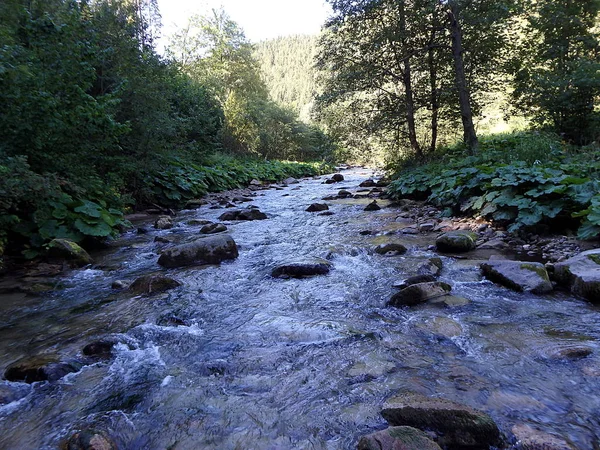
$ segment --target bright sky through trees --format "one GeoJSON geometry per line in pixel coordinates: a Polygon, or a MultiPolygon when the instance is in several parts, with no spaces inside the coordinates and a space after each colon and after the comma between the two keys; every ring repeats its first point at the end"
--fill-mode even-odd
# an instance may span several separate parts
{"type": "Polygon", "coordinates": [[[258,42],[262,40],[295,34],[317,34],[331,10],[324,0],[158,0],[160,11],[162,16],[163,36],[167,36],[175,30],[184,26],[189,16],[195,14],[205,14],[213,8],[218,8],[222,6],[232,19],[238,23],[245,32],[247,38],[253,42],[258,42]]]}

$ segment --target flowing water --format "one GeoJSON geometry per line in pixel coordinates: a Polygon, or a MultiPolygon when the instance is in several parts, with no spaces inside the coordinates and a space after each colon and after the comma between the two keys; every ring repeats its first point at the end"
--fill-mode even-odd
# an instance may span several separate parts
{"type": "Polygon", "coordinates": [[[511,426],[522,423],[559,435],[581,449],[600,448],[600,308],[561,293],[541,297],[511,292],[481,279],[476,261],[445,258],[441,279],[453,285],[454,294],[470,299],[469,305],[452,308],[428,305],[407,309],[385,307],[394,283],[414,273],[417,265],[435,254],[427,249],[434,237],[394,235],[410,249],[406,255],[391,258],[375,254],[369,249],[390,236],[361,236],[362,229],[393,231],[398,225],[394,211],[363,212],[367,200],[330,201],[331,217],[303,212],[307,205],[344,187],[355,188],[368,174],[352,170],[342,184],[326,185],[320,180],[308,180],[281,190],[261,191],[253,203],[269,216],[268,220],[227,224],[240,249],[239,259],[221,265],[167,270],[157,266],[157,253],[167,245],[153,242],[157,234],[184,241],[198,235],[198,228],[184,223],[195,218],[214,220],[224,211],[204,208],[180,213],[176,228],[144,234],[126,233],[115,247],[96,257],[97,265],[56,280],[58,290],[40,297],[19,295],[5,296],[0,303],[0,371],[23,357],[56,354],[63,360],[80,358],[83,345],[108,336],[119,339],[113,360],[88,365],[56,382],[20,383],[0,382],[0,388],[17,392],[13,401],[0,406],[0,449],[56,449],[74,430],[92,427],[109,433],[121,449],[352,449],[361,435],[386,427],[379,413],[383,400],[399,392],[416,392],[457,401],[488,412],[510,440],[511,426]],[[180,281],[182,286],[162,294],[137,297],[111,289],[111,282],[160,271],[180,281]],[[303,279],[272,279],[269,272],[275,264],[309,256],[327,256],[335,266],[329,275],[303,279]],[[575,361],[552,358],[557,349],[583,343],[596,351],[589,357],[575,361]],[[167,316],[183,319],[189,326],[160,325],[167,316]]]}

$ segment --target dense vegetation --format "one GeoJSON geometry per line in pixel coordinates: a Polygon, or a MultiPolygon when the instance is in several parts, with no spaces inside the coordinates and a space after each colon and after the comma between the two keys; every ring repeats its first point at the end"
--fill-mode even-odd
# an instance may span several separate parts
{"type": "Polygon", "coordinates": [[[207,18],[198,18],[203,42],[192,48],[173,43],[170,59],[157,54],[152,43],[161,20],[155,0],[37,1],[8,0],[0,4],[0,205],[0,256],[5,250],[34,258],[55,236],[80,240],[113,236],[124,224],[123,211],[154,204],[177,205],[194,196],[240,185],[254,178],[269,180],[317,173],[318,166],[264,161],[266,157],[297,160],[323,160],[332,145],[319,129],[301,123],[295,114],[270,100],[249,45],[240,29],[221,10],[207,18]],[[215,152],[235,154],[237,159],[215,156],[215,152]]]}

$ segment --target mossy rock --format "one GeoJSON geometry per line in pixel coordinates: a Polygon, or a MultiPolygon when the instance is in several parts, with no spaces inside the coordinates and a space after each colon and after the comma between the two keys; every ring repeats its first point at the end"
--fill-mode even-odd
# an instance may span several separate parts
{"type": "Polygon", "coordinates": [[[137,295],[149,295],[167,291],[168,290],[173,289],[181,285],[180,282],[164,275],[158,274],[153,275],[147,275],[137,278],[129,287],[129,291],[137,295]]]}
{"type": "Polygon", "coordinates": [[[82,267],[93,263],[93,260],[89,254],[81,247],[76,243],[67,239],[57,239],[52,240],[48,245],[49,253],[51,257],[63,259],[67,261],[71,267],[82,267]]]}
{"type": "Polygon", "coordinates": [[[158,260],[158,264],[164,267],[173,268],[194,265],[217,264],[225,260],[231,260],[237,258],[239,254],[236,243],[230,235],[222,234],[201,238],[189,243],[183,244],[167,249],[162,252],[158,260]]]}
{"type": "Polygon", "coordinates": [[[389,306],[399,307],[406,306],[415,306],[426,302],[431,299],[446,296],[452,289],[449,284],[441,282],[425,282],[411,285],[403,289],[399,292],[392,296],[388,303],[389,306]]]}
{"type": "Polygon", "coordinates": [[[600,303],[600,263],[600,249],[593,249],[579,254],[565,261],[555,264],[554,269],[553,278],[560,284],[570,289],[573,294],[581,296],[594,303],[600,303]]]}
{"type": "Polygon", "coordinates": [[[484,276],[490,280],[519,292],[527,292],[535,294],[544,294],[552,291],[553,287],[550,281],[549,276],[544,265],[540,263],[526,262],[503,260],[492,260],[485,263],[481,264],[481,270],[484,276]]]}
{"type": "Polygon", "coordinates": [[[449,253],[458,253],[467,252],[475,249],[476,245],[477,235],[470,231],[458,230],[460,231],[453,231],[445,233],[438,237],[436,241],[436,246],[439,251],[449,253]]]}
{"type": "Polygon", "coordinates": [[[441,450],[441,447],[429,438],[429,436],[422,431],[408,426],[400,426],[398,427],[392,427],[362,437],[358,444],[357,450],[441,450]]]}
{"type": "Polygon", "coordinates": [[[488,450],[490,446],[494,446],[500,443],[500,432],[496,424],[491,417],[482,412],[461,404],[442,399],[426,397],[418,394],[404,394],[387,401],[381,413],[391,426],[408,426],[424,430],[430,430],[439,434],[438,444],[450,450],[488,450]]]}

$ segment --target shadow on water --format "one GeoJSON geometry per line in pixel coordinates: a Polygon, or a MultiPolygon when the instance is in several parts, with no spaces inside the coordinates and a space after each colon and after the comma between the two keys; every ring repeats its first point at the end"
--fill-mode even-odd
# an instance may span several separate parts
{"type": "MultiPolygon", "coordinates": [[[[226,224],[240,248],[240,258],[218,266],[165,270],[157,266],[157,253],[170,244],[153,242],[156,235],[182,242],[198,235],[198,227],[185,224],[192,219],[216,220],[223,211],[204,207],[179,214],[176,228],[140,235],[130,232],[111,250],[103,253],[96,269],[76,271],[63,281],[64,289],[39,297],[14,296],[3,300],[0,339],[1,370],[23,357],[43,354],[66,359],[80,356],[85,343],[110,335],[118,341],[112,360],[87,365],[81,370],[53,383],[0,383],[0,448],[54,448],[75,430],[90,427],[107,430],[122,449],[351,449],[359,436],[386,426],[379,414],[383,400],[402,390],[453,399],[490,413],[507,436],[512,426],[522,422],[560,435],[580,448],[594,448],[598,440],[600,409],[600,351],[600,309],[561,293],[540,297],[514,293],[481,280],[476,261],[445,257],[441,279],[453,285],[454,293],[471,301],[467,306],[443,308],[429,305],[402,310],[384,306],[394,291],[392,284],[414,273],[418,264],[434,254],[427,249],[434,237],[403,235],[390,209],[364,213],[367,200],[330,202],[331,217],[304,212],[306,206],[340,189],[317,180],[304,180],[298,189],[260,191],[253,203],[269,216],[269,220],[226,224]],[[160,271],[179,280],[183,285],[166,293],[147,297],[111,290],[112,282],[160,271]],[[335,267],[327,276],[284,280],[270,278],[270,270],[279,263],[309,256],[328,257],[335,267]],[[407,255],[384,258],[370,250],[387,239],[403,242],[409,249],[407,255]],[[594,354],[578,361],[555,358],[559,349],[582,343],[595,349],[594,354]],[[373,230],[375,235],[360,235],[364,229],[373,230]]],[[[356,186],[369,174],[347,171],[344,187],[356,186]]]]}

